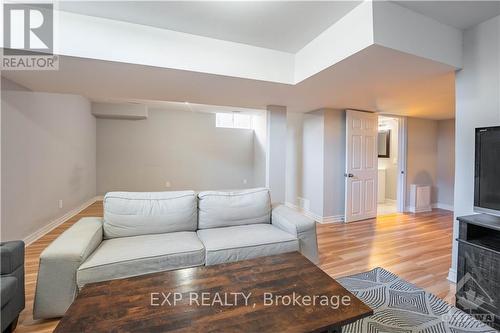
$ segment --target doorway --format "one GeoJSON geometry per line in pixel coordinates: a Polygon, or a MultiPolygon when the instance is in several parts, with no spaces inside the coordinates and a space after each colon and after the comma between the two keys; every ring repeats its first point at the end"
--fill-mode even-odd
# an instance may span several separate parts
{"type": "Polygon", "coordinates": [[[377,216],[394,214],[399,211],[398,198],[400,176],[401,170],[399,154],[400,154],[400,119],[395,117],[387,116],[378,116],[378,135],[377,139],[378,171],[377,202],[377,216]]]}

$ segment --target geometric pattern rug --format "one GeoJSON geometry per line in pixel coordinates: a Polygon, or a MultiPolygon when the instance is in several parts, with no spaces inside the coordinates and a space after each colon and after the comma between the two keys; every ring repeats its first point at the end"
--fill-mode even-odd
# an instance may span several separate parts
{"type": "Polygon", "coordinates": [[[470,333],[475,332],[492,333],[497,331],[430,293],[423,290],[400,278],[396,275],[382,268],[376,268],[370,271],[336,279],[342,285],[374,310],[374,314],[342,328],[342,333],[446,333],[470,333]]]}

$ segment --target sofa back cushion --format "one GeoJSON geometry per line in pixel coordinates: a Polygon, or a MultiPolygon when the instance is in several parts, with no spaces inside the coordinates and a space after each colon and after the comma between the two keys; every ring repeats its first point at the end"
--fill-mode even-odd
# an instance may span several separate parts
{"type": "Polygon", "coordinates": [[[197,228],[197,199],[194,191],[172,191],[168,192],[110,192],[105,195],[104,200],[104,221],[103,225],[104,237],[108,239],[113,238],[183,231],[195,231],[197,228]]]}
{"type": "Polygon", "coordinates": [[[222,191],[207,191],[198,193],[199,203],[199,217],[198,228],[203,229],[241,225],[261,223],[270,223],[271,207],[271,203],[269,190],[265,188],[252,189],[237,191],[226,192],[222,191]]]}

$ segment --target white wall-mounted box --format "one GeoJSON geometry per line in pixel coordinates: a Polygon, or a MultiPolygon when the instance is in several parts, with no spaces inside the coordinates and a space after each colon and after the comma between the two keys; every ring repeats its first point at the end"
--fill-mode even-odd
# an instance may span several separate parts
{"type": "Polygon", "coordinates": [[[409,210],[414,213],[423,212],[427,212],[432,210],[431,201],[431,186],[427,185],[411,184],[410,189],[410,205],[409,210]]]}

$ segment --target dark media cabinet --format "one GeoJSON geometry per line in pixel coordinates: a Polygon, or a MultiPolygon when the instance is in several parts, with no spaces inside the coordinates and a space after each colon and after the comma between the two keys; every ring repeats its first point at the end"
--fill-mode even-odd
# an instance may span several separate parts
{"type": "Polygon", "coordinates": [[[456,295],[456,306],[468,313],[476,315],[475,317],[500,331],[500,217],[485,214],[469,215],[458,218],[460,225],[459,229],[458,246],[457,288],[456,295]]]}

